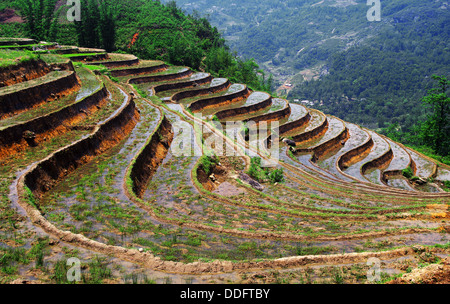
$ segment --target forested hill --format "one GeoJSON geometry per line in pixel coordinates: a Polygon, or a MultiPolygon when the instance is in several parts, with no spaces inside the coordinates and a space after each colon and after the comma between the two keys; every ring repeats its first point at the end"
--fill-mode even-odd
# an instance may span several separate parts
{"type": "Polygon", "coordinates": [[[280,83],[291,82],[295,88],[288,95],[290,101],[297,99],[314,101],[314,107],[348,120],[373,128],[381,127],[397,122],[405,129],[410,129],[413,123],[426,115],[423,107],[418,107],[433,74],[449,76],[449,56],[450,8],[448,1],[398,0],[381,0],[381,22],[367,22],[367,0],[294,0],[282,1],[260,0],[229,2],[214,0],[177,0],[178,4],[189,12],[197,10],[202,14],[208,15],[210,22],[221,30],[230,46],[245,58],[255,58],[258,63],[273,75],[280,83]]]}
{"type": "MultiPolygon", "coordinates": [[[[150,1],[146,0],[82,0],[83,7],[82,22],[69,24],[65,18],[64,0],[4,0],[0,5],[0,20],[6,8],[15,8],[18,15],[24,14],[17,3],[37,2],[44,6],[62,8],[48,18],[36,18],[39,31],[27,31],[23,23],[0,23],[0,36],[21,36],[40,35],[36,38],[74,45],[105,48],[109,50],[131,52],[144,59],[159,59],[179,65],[185,65],[211,72],[215,76],[226,77],[235,82],[247,83],[251,88],[268,91],[271,79],[260,74],[258,65],[249,58],[255,58],[256,62],[280,82],[289,81],[294,85],[288,96],[289,100],[310,100],[315,108],[344,119],[375,129],[397,122],[407,132],[415,123],[426,116],[425,108],[420,106],[420,100],[432,84],[430,80],[433,74],[449,76],[449,56],[450,8],[446,1],[398,0],[382,0],[381,22],[368,22],[366,15],[369,8],[364,0],[291,0],[285,1],[253,0],[234,2],[207,0],[150,1]],[[235,58],[227,48],[226,43],[243,58],[235,58]],[[51,20],[60,14],[56,24],[51,20]]],[[[36,16],[40,16],[39,6],[34,6],[36,16]]]]}
{"type": "Polygon", "coordinates": [[[450,73],[449,35],[450,31],[450,10],[437,7],[438,2],[430,3],[426,2],[420,7],[414,7],[402,9],[390,17],[385,17],[384,26],[378,30],[377,34],[361,43],[346,50],[332,55],[327,61],[325,67],[328,74],[321,76],[319,80],[299,83],[290,93],[289,97],[315,101],[315,107],[353,122],[360,123],[372,128],[385,127],[392,123],[398,123],[405,131],[409,131],[417,121],[424,120],[427,113],[425,108],[421,106],[421,99],[432,85],[431,78],[433,74],[443,75],[449,77],[450,73]]]}
{"type": "Polygon", "coordinates": [[[81,6],[81,22],[68,22],[67,13],[69,7],[66,0],[3,0],[0,4],[0,36],[13,37],[25,37],[48,41],[56,41],[63,44],[97,48],[103,48],[109,51],[132,53],[143,59],[162,60],[175,65],[185,65],[197,70],[203,70],[209,72],[216,77],[226,77],[235,82],[247,83],[251,88],[258,90],[269,91],[271,86],[270,78],[263,75],[258,66],[253,60],[242,60],[229,51],[224,39],[216,27],[212,26],[207,19],[197,14],[187,14],[173,2],[165,4],[159,1],[143,0],[128,0],[124,1],[108,0],[80,0],[81,6]]]}

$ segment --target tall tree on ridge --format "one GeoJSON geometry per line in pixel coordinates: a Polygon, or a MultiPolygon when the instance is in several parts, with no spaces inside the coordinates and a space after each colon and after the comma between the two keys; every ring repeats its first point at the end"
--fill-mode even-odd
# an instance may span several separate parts
{"type": "Polygon", "coordinates": [[[38,40],[53,40],[56,36],[57,12],[55,8],[56,6],[57,0],[16,0],[16,4],[20,11],[25,21],[25,31],[28,37],[38,40]]]}

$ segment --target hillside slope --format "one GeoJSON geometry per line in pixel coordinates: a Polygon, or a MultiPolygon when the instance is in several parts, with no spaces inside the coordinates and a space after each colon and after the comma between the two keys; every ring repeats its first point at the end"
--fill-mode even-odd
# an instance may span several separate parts
{"type": "Polygon", "coordinates": [[[449,255],[449,197],[444,182],[450,180],[450,168],[375,132],[318,111],[251,89],[244,83],[237,83],[183,66],[174,66],[158,60],[143,60],[130,55],[53,44],[39,45],[47,50],[28,56],[17,53],[17,44],[27,45],[31,40],[2,39],[1,59],[11,57],[12,47],[17,60],[10,60],[0,72],[6,85],[0,89],[0,217],[1,255],[0,282],[32,281],[67,283],[66,259],[75,257],[83,261],[83,283],[172,282],[273,282],[370,283],[368,260],[377,258],[384,274],[376,280],[386,280],[420,264],[436,264],[449,255]],[[411,170],[414,176],[405,179],[404,170],[411,170]],[[14,77],[24,69],[26,77],[14,77]]]}
{"type": "Polygon", "coordinates": [[[365,1],[343,1],[329,0],[287,1],[279,2],[259,0],[228,4],[218,1],[206,1],[178,0],[179,5],[188,11],[197,10],[209,16],[211,23],[221,30],[231,47],[246,58],[253,57],[264,68],[271,73],[280,85],[289,83],[294,86],[280,86],[278,92],[282,94],[289,93],[288,99],[310,100],[312,106],[343,119],[359,123],[372,128],[382,127],[397,122],[408,131],[414,122],[425,116],[424,110],[418,107],[419,101],[430,85],[429,81],[432,74],[449,75],[449,26],[450,10],[446,1],[422,1],[418,0],[382,1],[382,22],[368,22],[366,16],[369,7],[365,1]],[[319,78],[320,82],[310,81],[319,78]]]}

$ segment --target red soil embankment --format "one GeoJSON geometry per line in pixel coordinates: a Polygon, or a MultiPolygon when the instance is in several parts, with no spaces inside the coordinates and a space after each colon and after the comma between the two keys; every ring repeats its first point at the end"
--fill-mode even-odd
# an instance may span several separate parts
{"type": "Polygon", "coordinates": [[[197,89],[179,92],[174,94],[171,98],[172,103],[173,102],[177,102],[183,99],[195,97],[212,94],[220,92],[225,90],[230,87],[231,84],[229,80],[228,80],[223,83],[219,85],[212,87],[197,89]]]}
{"type": "Polygon", "coordinates": [[[172,142],[174,135],[171,124],[168,119],[164,116],[156,131],[152,136],[150,142],[145,147],[136,159],[132,166],[130,176],[132,183],[133,183],[132,190],[140,199],[143,195],[147,185],[154,173],[166,156],[172,142]]]}
{"type": "Polygon", "coordinates": [[[349,151],[341,156],[338,161],[338,165],[339,169],[344,170],[342,169],[347,168],[352,165],[352,164],[357,162],[363,157],[369,153],[374,145],[374,143],[372,137],[369,137],[367,141],[363,144],[349,151]]]}
{"type": "Polygon", "coordinates": [[[244,120],[243,122],[246,123],[250,121],[251,121],[257,124],[264,121],[268,122],[275,121],[279,121],[283,119],[287,119],[291,114],[291,109],[287,103],[287,106],[282,109],[278,111],[268,113],[257,116],[250,118],[244,120]]]}
{"type": "Polygon", "coordinates": [[[97,111],[103,105],[107,102],[108,92],[104,85],[99,90],[79,101],[63,108],[57,111],[31,120],[26,122],[17,124],[0,131],[0,159],[12,154],[23,150],[29,146],[29,144],[23,135],[27,131],[32,132],[35,136],[33,141],[33,145],[37,145],[44,141],[55,137],[68,131],[70,127],[85,118],[88,114],[91,115],[97,111]]]}
{"type": "Polygon", "coordinates": [[[389,150],[378,158],[366,163],[361,167],[361,171],[363,175],[369,170],[378,168],[379,169],[386,167],[393,158],[394,155],[392,149],[389,149],[389,150]]]}
{"type": "Polygon", "coordinates": [[[89,162],[94,158],[117,144],[129,134],[136,124],[139,115],[134,102],[128,95],[127,100],[117,113],[102,124],[97,126],[94,132],[88,136],[52,154],[45,159],[35,165],[24,175],[23,180],[24,186],[28,187],[36,198],[39,198],[63,178],[81,166],[89,162]]]}
{"type": "Polygon", "coordinates": [[[131,84],[138,84],[147,83],[158,82],[167,81],[185,78],[190,76],[194,73],[193,72],[190,68],[185,70],[177,73],[160,75],[150,76],[139,77],[130,79],[129,82],[131,84]]]}
{"type": "Polygon", "coordinates": [[[329,123],[328,124],[328,119],[325,118],[323,122],[320,125],[313,129],[309,131],[302,133],[298,135],[294,136],[292,140],[296,142],[297,143],[301,143],[308,140],[311,140],[318,137],[323,135],[327,131],[329,123]]]}
{"type": "Polygon", "coordinates": [[[206,98],[195,101],[188,106],[188,109],[192,111],[192,112],[196,112],[218,106],[223,106],[237,102],[248,97],[250,94],[250,92],[246,85],[243,89],[236,92],[230,94],[213,97],[206,98]]]}
{"type": "Polygon", "coordinates": [[[45,75],[51,71],[51,67],[41,60],[29,60],[29,61],[18,63],[18,64],[0,68],[0,87],[8,86],[27,81],[41,77],[45,75]]]}
{"type": "Polygon", "coordinates": [[[310,121],[311,117],[310,113],[307,113],[306,115],[299,119],[285,124],[281,125],[278,130],[279,134],[281,135],[299,128],[301,128],[303,127],[310,121]]]}
{"type": "Polygon", "coordinates": [[[111,76],[116,77],[123,77],[135,75],[139,75],[160,72],[165,70],[168,68],[168,64],[162,63],[157,65],[146,67],[136,67],[123,69],[111,70],[110,72],[111,76]]]}
{"type": "Polygon", "coordinates": [[[201,85],[207,84],[211,82],[213,78],[209,73],[206,77],[195,80],[173,83],[157,85],[158,86],[153,87],[154,94],[157,94],[164,91],[175,90],[183,89],[186,88],[195,87],[201,85]]]}
{"type": "Polygon", "coordinates": [[[253,104],[249,106],[245,106],[237,108],[225,110],[218,112],[215,114],[218,119],[221,120],[231,117],[236,117],[238,116],[251,114],[271,106],[272,102],[272,98],[268,93],[266,98],[260,102],[253,104]]]}
{"type": "Polygon", "coordinates": [[[44,83],[38,84],[19,90],[1,95],[0,98],[0,119],[3,119],[37,106],[45,102],[52,101],[76,91],[80,86],[78,77],[74,71],[67,72],[67,74],[44,83]]]}
{"type": "Polygon", "coordinates": [[[349,137],[349,132],[348,128],[345,127],[343,131],[337,136],[326,142],[318,146],[313,148],[313,153],[312,162],[316,162],[324,156],[326,155],[337,148],[342,146],[342,143],[347,141],[349,137]]]}

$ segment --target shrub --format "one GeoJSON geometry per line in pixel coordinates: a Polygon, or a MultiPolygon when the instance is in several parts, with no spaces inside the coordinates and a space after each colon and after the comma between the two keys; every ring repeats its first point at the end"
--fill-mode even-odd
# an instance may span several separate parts
{"type": "Polygon", "coordinates": [[[283,169],[275,169],[271,171],[269,168],[262,168],[261,163],[261,158],[259,157],[252,157],[250,167],[247,173],[249,176],[260,182],[262,182],[268,180],[272,183],[276,183],[284,181],[284,178],[283,169]]]}
{"type": "Polygon", "coordinates": [[[407,179],[411,179],[414,175],[414,173],[411,167],[409,165],[409,167],[403,170],[402,171],[403,176],[407,178],[407,179]]]}
{"type": "Polygon", "coordinates": [[[205,155],[201,157],[200,161],[203,169],[208,176],[211,173],[212,169],[218,162],[217,158],[215,156],[205,155]]]}
{"type": "Polygon", "coordinates": [[[282,167],[281,169],[276,169],[272,171],[269,175],[269,179],[271,183],[276,183],[283,182],[284,180],[284,175],[282,167]]]}
{"type": "Polygon", "coordinates": [[[247,173],[248,175],[256,180],[261,182],[265,180],[267,177],[266,171],[262,169],[261,164],[261,158],[257,157],[253,157],[252,159],[251,157],[251,162],[250,167],[247,173]]]}
{"type": "Polygon", "coordinates": [[[442,182],[444,183],[444,190],[448,192],[450,192],[450,181],[446,181],[442,182]]]}

